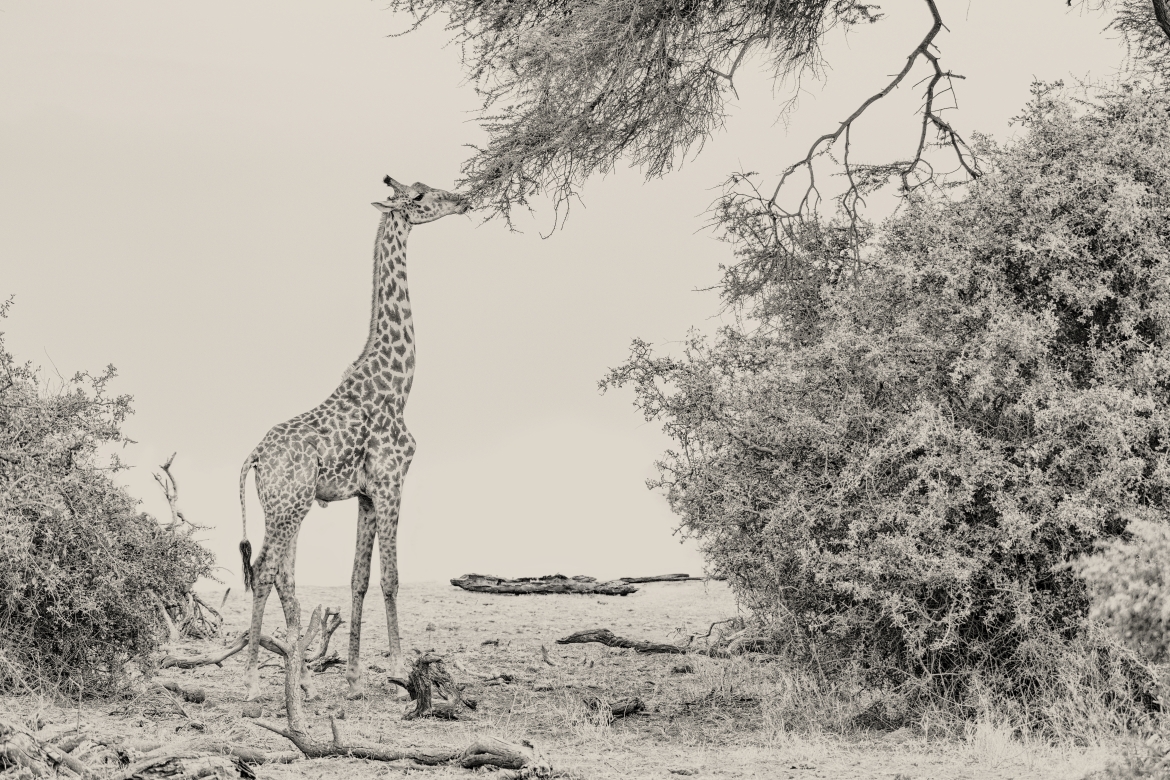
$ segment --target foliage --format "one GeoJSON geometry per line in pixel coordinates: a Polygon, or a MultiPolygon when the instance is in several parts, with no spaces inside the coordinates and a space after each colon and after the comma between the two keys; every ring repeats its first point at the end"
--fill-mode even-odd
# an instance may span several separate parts
{"type": "MultiPolygon", "coordinates": [[[[862,272],[846,282],[838,270],[852,259],[832,225],[802,235],[803,273],[767,288],[742,325],[723,329],[714,341],[692,334],[681,357],[655,356],[647,343],[635,342],[629,361],[609,374],[602,387],[630,384],[647,419],[658,419],[677,444],[659,463],[661,486],[685,531],[699,540],[716,574],[724,575],[757,617],[781,634],[803,636],[866,664],[874,675],[894,682],[927,681],[929,690],[962,700],[980,678],[1002,697],[1026,702],[1058,668],[1040,661],[1083,635],[1089,602],[1085,582],[1064,564],[1139,519],[1163,523],[1170,484],[1170,285],[1170,101],[1164,93],[1131,86],[1085,103],[1056,88],[1039,86],[1021,119],[1023,137],[1005,146],[977,140],[989,171],[958,200],[915,198],[877,233],[862,272]]],[[[1096,641],[1106,658],[1125,654],[1096,641]]]]}
{"type": "MultiPolygon", "coordinates": [[[[37,369],[14,361],[0,334],[0,602],[0,688],[48,686],[72,693],[100,694],[117,688],[127,659],[144,657],[157,646],[162,623],[160,600],[170,603],[189,590],[199,576],[210,576],[211,554],[188,536],[165,531],[152,516],[137,511],[137,503],[110,475],[123,467],[114,454],[103,466],[100,447],[128,443],[119,428],[131,410],[131,396],[109,394],[109,384],[116,374],[112,366],[99,374],[80,373],[51,392],[37,369]]],[[[12,300],[0,306],[2,318],[12,300]]]]}
{"type": "Polygon", "coordinates": [[[588,175],[607,172],[623,157],[655,177],[665,173],[722,126],[736,68],[750,51],[762,53],[778,80],[820,68],[820,44],[829,29],[874,21],[877,7],[857,0],[742,0],[709,4],[692,0],[522,0],[393,0],[389,8],[414,14],[421,21],[440,12],[449,16],[448,27],[463,50],[468,74],[484,102],[483,122],[491,140],[465,165],[465,185],[471,195],[504,216],[538,193],[548,193],[559,207],[567,204],[588,175]]]}
{"type": "MultiPolygon", "coordinates": [[[[462,50],[466,73],[483,101],[479,119],[489,138],[465,163],[460,184],[490,214],[507,218],[537,195],[548,195],[561,217],[591,175],[608,172],[622,161],[640,168],[647,177],[662,177],[724,126],[727,99],[736,94],[735,77],[741,65],[761,66],[774,77],[780,116],[793,108],[803,78],[825,73],[821,47],[830,32],[871,24],[882,17],[879,5],[852,0],[738,0],[715,3],[672,0],[392,0],[390,9],[411,13],[420,24],[432,16],[445,16],[452,39],[462,50]]],[[[894,180],[903,194],[960,184],[980,175],[980,161],[943,113],[956,106],[955,74],[941,66],[938,34],[946,27],[937,0],[921,0],[899,24],[921,25],[923,37],[914,47],[874,63],[875,76],[870,93],[851,114],[825,130],[806,153],[771,181],[745,170],[732,173],[710,215],[716,234],[734,247],[734,260],[726,269],[720,288],[727,303],[740,303],[776,277],[793,272],[803,258],[799,233],[815,228],[823,193],[849,221],[848,242],[855,253],[864,238],[858,228],[867,195],[894,180]],[[857,121],[871,105],[902,85],[915,84],[922,97],[915,150],[908,158],[861,165],[849,155],[857,121]]],[[[1088,0],[1087,7],[1113,11],[1111,26],[1124,34],[1136,72],[1164,72],[1170,45],[1170,21],[1160,25],[1157,10],[1170,14],[1166,0],[1088,0]]]]}
{"type": "Polygon", "coordinates": [[[1126,642],[1142,651],[1145,656],[1155,662],[1163,663],[1170,659],[1170,558],[1170,527],[1164,523],[1134,520],[1128,524],[1126,536],[1105,540],[1097,552],[1076,562],[1073,568],[1086,580],[1094,596],[1091,616],[1113,627],[1126,642]]]}
{"type": "Polygon", "coordinates": [[[1148,76],[1170,76],[1170,0],[1116,0],[1116,15],[1110,27],[1122,33],[1130,55],[1130,67],[1137,73],[1148,76]]]}

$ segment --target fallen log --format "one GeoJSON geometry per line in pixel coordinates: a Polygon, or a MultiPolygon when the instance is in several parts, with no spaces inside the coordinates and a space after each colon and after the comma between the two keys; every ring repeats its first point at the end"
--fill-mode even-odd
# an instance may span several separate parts
{"type": "Polygon", "coordinates": [[[616,648],[631,648],[640,653],[682,654],[703,655],[715,658],[727,658],[737,655],[769,656],[774,658],[778,647],[777,641],[771,637],[747,636],[742,631],[734,635],[728,643],[702,648],[693,648],[664,643],[659,643],[635,640],[617,636],[607,629],[592,629],[577,632],[566,637],[556,640],[556,644],[597,643],[616,648]]]}
{"type": "Polygon", "coordinates": [[[518,595],[560,594],[618,595],[623,596],[636,592],[637,588],[626,582],[618,580],[607,582],[598,582],[595,578],[581,575],[570,577],[558,574],[539,577],[508,579],[489,575],[467,574],[450,581],[452,585],[473,592],[518,595]]]}
{"type": "Polygon", "coordinates": [[[593,629],[578,632],[557,640],[556,644],[591,643],[600,643],[610,647],[619,648],[631,648],[640,653],[687,654],[687,649],[676,645],[633,640],[617,636],[607,629],[593,629]]]}
{"type": "MultiPolygon", "coordinates": [[[[128,780],[132,778],[162,778],[237,777],[248,772],[240,772],[238,762],[259,763],[288,762],[288,754],[267,754],[254,748],[218,740],[202,739],[176,744],[160,744],[124,770],[113,776],[112,780],[128,780]]],[[[68,751],[65,744],[52,744],[9,722],[0,722],[0,770],[17,769],[35,777],[48,777],[55,767],[57,775],[90,779],[107,775],[105,766],[88,766],[68,751]]]]}
{"type": "Polygon", "coordinates": [[[668,574],[652,576],[638,577],[625,577],[619,578],[621,582],[632,583],[671,582],[693,581],[704,580],[704,577],[695,577],[685,573],[679,574],[668,574]]]}
{"type": "Polygon", "coordinates": [[[131,780],[135,778],[201,778],[205,777],[220,778],[240,777],[241,773],[236,761],[227,756],[215,755],[189,750],[168,750],[157,755],[135,762],[121,772],[113,776],[112,780],[131,780]]]}

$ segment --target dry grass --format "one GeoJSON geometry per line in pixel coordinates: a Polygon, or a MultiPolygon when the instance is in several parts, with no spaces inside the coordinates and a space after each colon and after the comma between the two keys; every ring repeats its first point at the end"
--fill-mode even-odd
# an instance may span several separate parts
{"type": "MultiPolygon", "coordinates": [[[[584,628],[602,627],[636,638],[673,642],[706,631],[711,622],[734,615],[734,603],[720,583],[649,584],[630,597],[511,597],[470,594],[443,584],[404,585],[400,598],[405,647],[442,654],[458,679],[470,682],[481,703],[472,721],[401,721],[405,707],[379,671],[385,640],[384,618],[376,589],[367,600],[363,658],[368,666],[370,697],[354,702],[344,700],[344,671],[336,668],[318,676],[321,698],[307,706],[319,737],[328,733],[328,715],[345,715],[341,723],[349,740],[419,745],[465,744],[477,733],[533,741],[552,759],[554,766],[580,778],[674,778],[693,771],[699,777],[872,778],[1071,778],[1103,765],[1114,750],[1059,748],[1019,739],[1010,723],[987,721],[957,735],[945,729],[865,731],[852,722],[869,700],[850,689],[825,687],[811,674],[759,660],[647,655],[595,645],[555,645],[556,638],[584,628]],[[582,704],[587,695],[609,700],[636,695],[647,704],[647,712],[607,724],[582,704]],[[516,678],[511,684],[483,686],[481,680],[504,672],[516,678]],[[691,674],[671,671],[686,660],[694,666],[691,674]],[[543,662],[542,644],[556,666],[543,662]]],[[[192,733],[192,724],[156,694],[116,702],[60,702],[28,695],[0,701],[0,710],[59,723],[81,722],[98,734],[172,739],[192,733]]],[[[274,750],[288,750],[291,746],[242,716],[242,654],[217,667],[165,672],[162,677],[207,690],[208,702],[185,707],[207,732],[274,750]]],[[[356,780],[401,773],[407,768],[345,759],[325,759],[258,768],[260,778],[331,777],[342,773],[356,780]]],[[[283,669],[275,664],[261,670],[266,718],[280,717],[283,669]]],[[[224,607],[228,636],[245,629],[250,603],[235,590],[224,607]]],[[[348,589],[301,588],[301,603],[340,605],[348,614],[348,589]]],[[[265,631],[281,634],[283,619],[274,596],[269,606],[265,631]]],[[[469,777],[462,769],[426,769],[426,777],[469,777]]],[[[348,637],[344,625],[333,641],[344,656],[348,637]]]]}

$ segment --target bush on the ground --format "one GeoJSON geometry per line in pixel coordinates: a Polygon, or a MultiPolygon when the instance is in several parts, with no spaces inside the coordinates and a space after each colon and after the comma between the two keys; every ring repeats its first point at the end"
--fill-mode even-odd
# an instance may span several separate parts
{"type": "Polygon", "coordinates": [[[1103,542],[1098,551],[1077,561],[1073,568],[1088,582],[1093,598],[1090,616],[1112,627],[1125,642],[1138,649],[1153,662],[1164,663],[1170,659],[1170,538],[1170,524],[1133,519],[1127,526],[1127,537],[1116,537],[1103,542]]]}
{"type": "Polygon", "coordinates": [[[1089,596],[1084,580],[1065,564],[1139,519],[1165,524],[1170,476],[1170,102],[1162,91],[1130,86],[1085,102],[1060,89],[1037,86],[1018,139],[1004,145],[978,140],[987,173],[960,198],[915,198],[877,232],[858,275],[833,226],[809,226],[805,256],[796,260],[735,327],[723,328],[713,341],[693,334],[680,358],[658,356],[642,341],[602,386],[632,384],[647,419],[660,419],[677,445],[661,458],[659,481],[685,532],[699,539],[714,574],[726,576],[743,602],[777,634],[806,640],[825,659],[862,660],[873,679],[914,687],[955,703],[983,697],[1038,704],[1064,684],[1067,650],[1076,644],[1122,676],[1107,685],[1128,690],[1123,699],[1149,701],[1139,663],[1107,635],[1086,633],[1089,596]]]}
{"type": "MultiPolygon", "coordinates": [[[[191,588],[199,576],[210,576],[211,554],[186,534],[173,534],[136,508],[138,502],[110,477],[122,467],[115,456],[103,459],[100,447],[127,443],[120,426],[131,410],[131,397],[108,393],[113,367],[98,375],[80,373],[53,390],[33,366],[15,362],[0,333],[0,690],[56,689],[69,694],[101,694],[115,690],[123,680],[128,659],[143,662],[165,634],[160,602],[173,603],[191,588]]],[[[9,306],[2,304],[0,318],[9,306]]]]}

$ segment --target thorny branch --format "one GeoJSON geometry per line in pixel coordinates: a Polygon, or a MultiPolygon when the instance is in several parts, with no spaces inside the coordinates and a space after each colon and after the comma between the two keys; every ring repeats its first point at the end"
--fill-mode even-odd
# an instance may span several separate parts
{"type": "Polygon", "coordinates": [[[766,199],[746,173],[732,175],[714,209],[714,222],[723,228],[727,240],[740,245],[736,252],[744,262],[726,269],[724,297],[730,304],[751,296],[770,283],[785,281],[786,272],[792,272],[792,259],[803,240],[809,217],[815,214],[822,199],[816,176],[816,163],[821,156],[830,156],[836,142],[843,140],[844,152],[841,164],[847,187],[836,199],[847,220],[845,249],[852,257],[855,276],[860,266],[862,212],[866,195],[880,188],[891,178],[898,177],[904,195],[930,185],[941,186],[942,181],[924,155],[930,146],[952,149],[959,167],[969,179],[978,178],[982,172],[973,150],[949,122],[942,118],[937,98],[953,90],[953,80],[965,77],[942,68],[934,40],[945,27],[936,0],[924,0],[933,19],[928,32],[885,87],[862,102],[835,130],[816,138],[803,158],[784,169],[771,195],[766,199]],[[912,159],[879,165],[858,165],[850,159],[851,134],[855,122],[875,103],[892,93],[906,78],[921,59],[928,63],[933,71],[926,81],[918,140],[912,159]],[[780,196],[793,175],[803,170],[809,179],[794,211],[780,206],[780,196]],[[929,139],[931,128],[936,133],[933,143],[929,139]]]}

